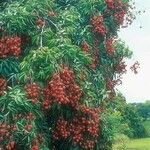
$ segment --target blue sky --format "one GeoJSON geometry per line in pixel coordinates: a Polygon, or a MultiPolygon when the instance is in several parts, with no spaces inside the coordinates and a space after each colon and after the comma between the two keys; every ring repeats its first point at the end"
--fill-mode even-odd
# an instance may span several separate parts
{"type": "Polygon", "coordinates": [[[145,10],[146,12],[139,16],[138,14],[137,18],[132,25],[127,28],[123,29],[119,32],[119,35],[122,40],[126,42],[126,43],[133,52],[133,57],[132,59],[127,61],[127,63],[130,67],[137,59],[140,63],[140,66],[139,73],[136,75],[129,70],[127,74],[123,76],[123,83],[120,87],[119,85],[118,88],[123,94],[126,98],[128,103],[129,102],[143,102],[147,100],[150,100],[150,0],[135,0],[136,6],[136,10],[145,10]],[[139,27],[142,26],[142,28],[139,27]]]}

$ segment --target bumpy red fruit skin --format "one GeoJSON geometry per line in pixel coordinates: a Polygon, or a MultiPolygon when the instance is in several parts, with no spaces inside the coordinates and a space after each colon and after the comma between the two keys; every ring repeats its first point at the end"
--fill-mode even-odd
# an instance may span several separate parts
{"type": "Polygon", "coordinates": [[[126,66],[127,68],[127,66],[124,61],[121,60],[118,64],[119,65],[114,66],[114,70],[116,73],[121,75],[127,72],[126,66]]]}
{"type": "Polygon", "coordinates": [[[13,135],[15,131],[12,129],[16,126],[15,125],[4,123],[0,123],[0,146],[2,142],[4,144],[3,147],[5,147],[6,150],[8,149],[13,150],[14,150],[15,146],[15,143],[12,139],[12,135],[13,135]]]}
{"type": "Polygon", "coordinates": [[[26,95],[27,93],[27,98],[31,99],[32,103],[35,103],[33,104],[37,103],[40,95],[40,87],[35,83],[30,83],[32,84],[27,84],[25,87],[26,95]]]}
{"type": "Polygon", "coordinates": [[[0,96],[4,95],[4,91],[6,91],[7,85],[7,81],[5,79],[1,78],[0,79],[0,96]]]}
{"type": "Polygon", "coordinates": [[[68,85],[74,83],[75,78],[74,73],[75,72],[71,71],[68,67],[63,67],[62,71],[60,72],[60,76],[62,80],[62,82],[66,85],[68,85]]]}
{"type": "Polygon", "coordinates": [[[107,6],[108,9],[114,9],[114,0],[105,0],[105,2],[107,6]]]}
{"type": "Polygon", "coordinates": [[[36,22],[37,27],[41,28],[45,25],[45,21],[42,19],[38,19],[36,22]]]}
{"type": "Polygon", "coordinates": [[[98,137],[99,129],[99,117],[97,111],[93,109],[89,108],[85,106],[83,106],[79,109],[81,109],[82,115],[83,116],[78,115],[74,118],[70,128],[71,130],[71,134],[73,137],[73,141],[74,143],[79,145],[81,148],[86,149],[90,149],[92,145],[92,147],[94,147],[96,138],[98,137]],[[90,135],[91,143],[94,143],[91,145],[87,145],[88,141],[84,136],[84,134],[88,134],[90,135]]]}
{"type": "Polygon", "coordinates": [[[26,131],[30,132],[32,129],[32,125],[26,125],[25,128],[26,131]]]}
{"type": "Polygon", "coordinates": [[[87,150],[91,149],[95,146],[96,140],[99,134],[99,113],[98,109],[94,109],[84,106],[80,106],[79,103],[83,93],[79,86],[75,83],[75,76],[73,71],[72,71],[67,67],[63,66],[61,71],[58,73],[53,75],[52,79],[48,82],[48,86],[46,88],[43,93],[44,93],[45,100],[43,102],[43,108],[48,109],[49,109],[52,104],[56,103],[60,105],[65,105],[70,107],[75,111],[75,115],[72,119],[68,121],[63,118],[64,117],[59,117],[56,121],[55,127],[53,129],[53,140],[56,141],[66,140],[67,138],[71,138],[74,145],[77,145],[83,149],[87,149],[87,150]],[[90,140],[85,138],[85,134],[89,135],[90,136],[90,140]]]}
{"type": "Polygon", "coordinates": [[[49,86],[51,90],[51,94],[53,98],[54,96],[55,101],[60,104],[67,104],[69,101],[70,100],[66,97],[65,92],[65,86],[62,81],[59,75],[54,75],[52,80],[49,82],[49,86]]]}
{"type": "Polygon", "coordinates": [[[113,14],[114,21],[120,26],[121,24],[123,28],[127,27],[130,23],[131,24],[133,19],[135,18],[130,16],[132,15],[127,15],[126,17],[127,12],[127,8],[129,8],[130,7],[128,3],[124,3],[120,0],[105,0],[106,6],[107,4],[106,14],[111,15],[113,14]]]}
{"type": "Polygon", "coordinates": [[[103,16],[93,16],[91,19],[91,23],[93,27],[93,32],[98,34],[102,36],[105,36],[107,32],[106,29],[105,25],[104,24],[103,16]]]}
{"type": "Polygon", "coordinates": [[[106,42],[106,52],[108,55],[112,55],[114,53],[113,40],[114,39],[107,39],[106,42]]]}
{"type": "Polygon", "coordinates": [[[81,45],[81,48],[83,52],[88,53],[89,53],[90,48],[87,42],[84,41],[81,45]]]}
{"type": "Polygon", "coordinates": [[[126,13],[123,11],[119,11],[121,12],[117,12],[114,14],[114,18],[118,24],[122,25],[124,21],[124,18],[126,13]]]}
{"type": "Polygon", "coordinates": [[[37,145],[33,145],[35,146],[32,146],[31,150],[39,150],[39,147],[37,145]]]}
{"type": "Polygon", "coordinates": [[[100,110],[98,109],[93,109],[85,106],[81,106],[78,110],[82,111],[81,112],[77,112],[72,120],[68,121],[65,120],[61,117],[57,120],[55,128],[53,132],[53,139],[56,140],[63,140],[69,137],[70,138],[71,138],[74,145],[78,145],[79,146],[83,149],[91,149],[95,146],[96,140],[99,134],[99,114],[100,110]],[[89,134],[90,138],[91,139],[88,139],[84,136],[89,134]]]}
{"type": "Polygon", "coordinates": [[[0,40],[0,58],[7,58],[5,57],[13,56],[18,57],[21,53],[21,38],[16,36],[12,37],[4,37],[1,39],[0,40]]]}
{"type": "Polygon", "coordinates": [[[6,147],[6,150],[14,150],[15,146],[15,142],[13,141],[11,142],[9,142],[6,147]]]}
{"type": "Polygon", "coordinates": [[[57,74],[54,74],[52,78],[48,83],[48,85],[46,89],[44,91],[44,96],[45,100],[43,102],[43,108],[48,109],[49,109],[52,104],[55,103],[59,104],[60,105],[68,105],[72,107],[72,108],[76,108],[77,107],[79,102],[82,95],[82,92],[79,86],[75,83],[75,79],[74,72],[67,67],[63,67],[61,71],[57,74]]]}
{"type": "Polygon", "coordinates": [[[65,139],[69,137],[70,135],[70,131],[68,129],[68,122],[63,119],[64,118],[59,118],[56,124],[56,127],[54,132],[53,137],[55,140],[61,139],[65,139]]]}

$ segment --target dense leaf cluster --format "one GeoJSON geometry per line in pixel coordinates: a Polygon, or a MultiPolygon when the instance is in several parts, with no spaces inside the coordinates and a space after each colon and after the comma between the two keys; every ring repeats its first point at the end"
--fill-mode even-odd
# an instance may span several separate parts
{"type": "MultiPolygon", "coordinates": [[[[115,95],[115,86],[121,83],[121,75],[126,72],[125,58],[129,58],[132,54],[126,46],[117,37],[117,33],[121,26],[126,26],[131,23],[132,16],[130,8],[127,0],[112,0],[111,4],[104,0],[41,0],[9,0],[0,2],[0,21],[1,39],[19,36],[20,42],[19,52],[16,57],[8,55],[0,59],[0,77],[2,81],[7,79],[7,88],[4,88],[2,83],[1,89],[3,94],[0,98],[0,130],[3,134],[0,137],[0,148],[5,149],[15,149],[24,150],[22,149],[43,150],[53,149],[60,150],[73,150],[88,149],[93,150],[108,149],[111,144],[111,140],[109,130],[107,127],[107,120],[103,114],[104,109],[102,103],[107,100],[109,102],[112,96],[115,95]],[[72,123],[73,131],[69,131],[62,127],[67,124],[72,123]],[[77,100],[77,107],[70,107],[70,103],[74,104],[73,100],[77,100]],[[15,129],[11,133],[7,134],[9,130],[8,126],[15,129]],[[60,136],[54,139],[55,130],[60,136]],[[69,71],[66,74],[64,68],[68,68],[69,71]],[[71,70],[73,75],[68,75],[71,70]],[[101,116],[99,111],[94,110],[101,110],[101,116]],[[69,136],[68,132],[73,133],[69,136]],[[72,77],[73,81],[69,82],[72,77]],[[59,125],[59,121],[63,125],[59,125]],[[76,137],[76,142],[73,141],[76,137]]],[[[5,51],[8,47],[0,41],[0,46],[2,43],[5,51]]]]}

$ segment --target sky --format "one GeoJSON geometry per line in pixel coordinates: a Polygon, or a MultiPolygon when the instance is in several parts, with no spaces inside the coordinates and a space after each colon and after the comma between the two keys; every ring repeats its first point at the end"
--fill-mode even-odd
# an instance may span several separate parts
{"type": "Polygon", "coordinates": [[[145,10],[145,13],[140,14],[142,15],[137,15],[137,19],[134,21],[132,25],[127,28],[123,29],[119,32],[119,36],[122,40],[126,42],[126,44],[133,52],[133,56],[131,60],[127,60],[127,64],[130,66],[134,64],[134,62],[138,60],[140,64],[140,68],[138,74],[136,75],[129,69],[128,68],[128,73],[123,76],[123,83],[122,85],[117,87],[120,92],[126,97],[127,102],[145,102],[146,100],[150,100],[150,0],[135,0],[136,10],[141,10],[141,11],[145,10]]]}

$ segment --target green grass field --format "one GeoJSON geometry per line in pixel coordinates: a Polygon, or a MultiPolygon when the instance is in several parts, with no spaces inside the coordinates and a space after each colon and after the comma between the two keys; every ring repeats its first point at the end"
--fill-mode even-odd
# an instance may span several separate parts
{"type": "Polygon", "coordinates": [[[120,143],[114,145],[113,150],[150,150],[150,138],[145,138],[143,139],[131,140],[127,141],[124,145],[122,143],[118,144],[120,143]]]}

